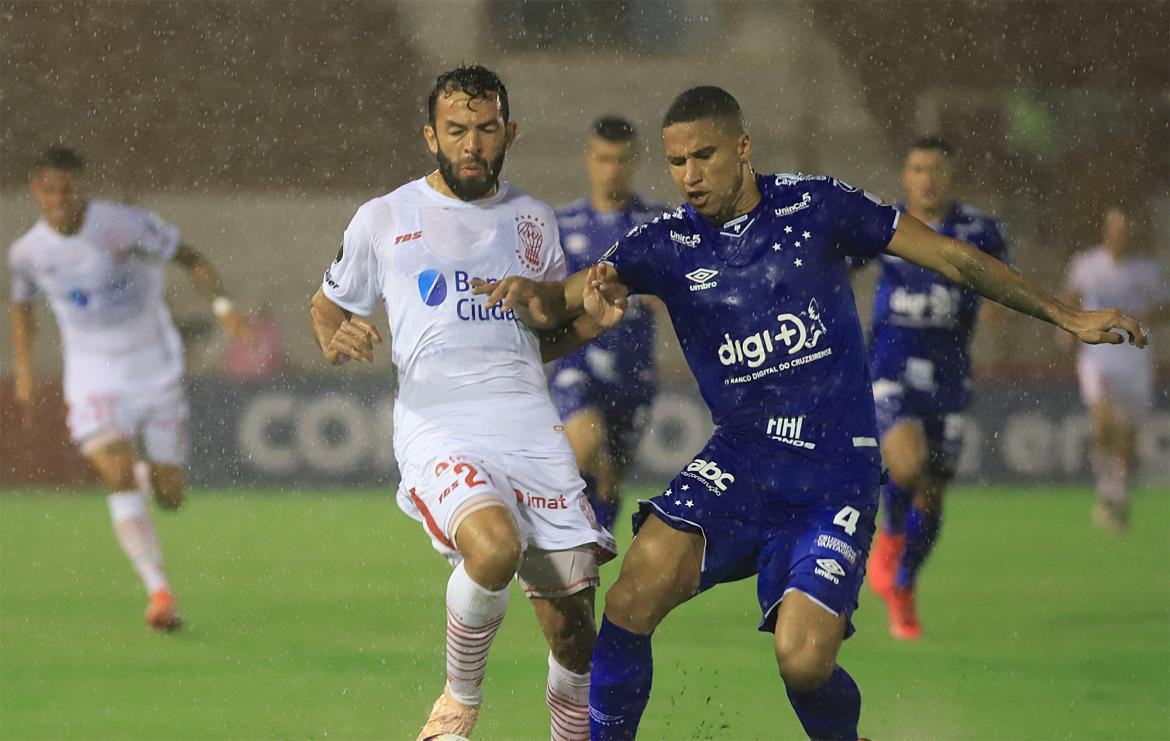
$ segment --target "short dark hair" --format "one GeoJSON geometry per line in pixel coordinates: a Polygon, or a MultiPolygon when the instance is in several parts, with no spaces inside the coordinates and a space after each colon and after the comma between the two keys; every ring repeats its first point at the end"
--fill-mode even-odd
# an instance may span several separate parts
{"type": "Polygon", "coordinates": [[[80,172],[84,170],[85,164],[81,155],[71,148],[60,146],[51,146],[40,153],[33,165],[30,173],[34,175],[45,169],[52,169],[67,172],[80,172]]]}
{"type": "Polygon", "coordinates": [[[735,98],[724,89],[714,86],[697,86],[684,91],[674,99],[663,117],[662,125],[664,129],[674,124],[690,122],[712,117],[724,125],[729,125],[740,131],[746,129],[741,108],[735,98]]]}
{"type": "Polygon", "coordinates": [[[495,73],[480,65],[462,65],[446,72],[438,76],[428,98],[428,121],[433,127],[436,122],[436,103],[439,96],[459,91],[466,93],[473,100],[484,99],[491,93],[497,94],[501,114],[506,123],[509,119],[509,110],[507,92],[503,83],[495,73]]]}
{"type": "Polygon", "coordinates": [[[636,130],[632,123],[624,118],[616,116],[604,116],[597,119],[592,125],[591,134],[607,141],[616,142],[626,142],[633,141],[636,137],[636,130]]]}
{"type": "Polygon", "coordinates": [[[907,151],[907,153],[917,150],[924,150],[937,151],[948,157],[952,156],[953,149],[949,141],[939,135],[925,135],[918,138],[913,141],[907,151]]]}

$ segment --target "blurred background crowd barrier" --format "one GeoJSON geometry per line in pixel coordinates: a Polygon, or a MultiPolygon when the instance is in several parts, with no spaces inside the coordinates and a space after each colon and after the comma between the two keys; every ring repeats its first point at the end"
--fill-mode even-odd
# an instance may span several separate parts
{"type": "MultiPolygon", "coordinates": [[[[7,246],[37,218],[25,181],[30,164],[44,146],[63,142],[87,155],[92,194],[147,206],[181,228],[187,241],[211,257],[260,330],[256,348],[232,347],[220,337],[208,308],[180,273],[170,275],[172,307],[187,340],[196,452],[192,477],[202,483],[366,481],[390,476],[388,404],[393,382],[386,350],[371,368],[327,369],[307,331],[307,302],[358,204],[428,172],[433,164],[421,140],[426,95],[436,74],[463,61],[496,68],[509,87],[512,116],[522,127],[504,177],[553,205],[581,196],[587,187],[578,153],[588,125],[598,114],[615,113],[633,119],[643,133],[639,191],[666,204],[678,200],[662,165],[657,122],[670,99],[686,86],[710,82],[728,88],[743,102],[761,171],[829,172],[894,202],[904,146],[918,134],[940,132],[957,144],[958,195],[1003,219],[1016,266],[1050,289],[1058,289],[1070,254],[1096,243],[1102,210],[1119,203],[1136,218],[1135,240],[1170,263],[1170,4],[1163,2],[697,2],[662,0],[615,2],[203,2],[0,2],[0,240],[7,246]]],[[[978,423],[961,467],[968,480],[1061,480],[1085,475],[1084,424],[1072,378],[1072,358],[1057,350],[1050,327],[1015,316],[1003,326],[982,328],[975,345],[978,423]]],[[[4,386],[1,482],[85,476],[64,437],[59,395],[60,355],[54,323],[43,305],[34,366],[48,385],[31,431],[17,427],[4,386]]],[[[639,475],[658,481],[700,444],[707,420],[669,330],[656,348],[666,385],[639,462],[639,475]]],[[[1151,344],[1159,363],[1161,415],[1150,421],[1141,438],[1147,477],[1167,481],[1169,333],[1161,328],[1151,344]]],[[[9,284],[5,262],[0,299],[7,304],[9,284]]],[[[861,279],[860,304],[868,303],[870,280],[861,279]]]]}

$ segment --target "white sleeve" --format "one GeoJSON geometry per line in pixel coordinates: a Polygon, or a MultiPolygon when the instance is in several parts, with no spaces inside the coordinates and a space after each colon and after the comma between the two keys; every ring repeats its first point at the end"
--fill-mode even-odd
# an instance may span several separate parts
{"type": "Polygon", "coordinates": [[[9,252],[9,265],[11,273],[11,288],[10,299],[12,303],[19,304],[28,303],[37,297],[39,290],[31,273],[18,257],[14,246],[9,252]]]}
{"type": "Polygon", "coordinates": [[[1065,281],[1065,288],[1072,292],[1083,295],[1085,291],[1084,283],[1083,268],[1085,261],[1082,253],[1074,255],[1071,260],[1068,269],[1065,281]]]}
{"type": "Polygon", "coordinates": [[[171,260],[178,249],[181,239],[180,231],[177,227],[165,221],[155,214],[144,209],[129,207],[127,210],[131,216],[133,227],[135,249],[141,253],[157,257],[164,260],[171,260]]]}
{"type": "Polygon", "coordinates": [[[544,282],[563,281],[567,276],[567,265],[565,255],[560,240],[560,231],[557,225],[555,216],[549,209],[547,218],[549,223],[553,225],[551,231],[550,247],[539,281],[544,282]]]}
{"type": "Polygon", "coordinates": [[[341,308],[362,316],[368,316],[372,314],[379,297],[377,260],[371,233],[363,210],[359,209],[344,233],[342,245],[334,261],[325,271],[322,287],[323,294],[341,308]]]}

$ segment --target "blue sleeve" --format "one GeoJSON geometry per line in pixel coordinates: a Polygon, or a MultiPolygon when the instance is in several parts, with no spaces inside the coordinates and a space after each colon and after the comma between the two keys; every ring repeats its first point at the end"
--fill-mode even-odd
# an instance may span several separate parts
{"type": "Polygon", "coordinates": [[[1002,262],[1010,264],[1010,256],[1006,239],[1005,239],[998,223],[989,219],[986,223],[986,231],[979,247],[987,254],[1002,262]]]}
{"type": "Polygon", "coordinates": [[[609,248],[602,256],[599,262],[607,262],[615,268],[619,277],[632,294],[647,294],[656,295],[654,280],[656,273],[652,268],[654,262],[651,258],[652,254],[653,238],[648,238],[646,224],[634,229],[609,248]]]}
{"type": "Polygon", "coordinates": [[[843,257],[864,258],[873,258],[883,251],[892,238],[898,222],[899,212],[893,207],[864,191],[837,179],[830,179],[822,185],[824,202],[828,208],[833,225],[838,251],[843,257]]]}

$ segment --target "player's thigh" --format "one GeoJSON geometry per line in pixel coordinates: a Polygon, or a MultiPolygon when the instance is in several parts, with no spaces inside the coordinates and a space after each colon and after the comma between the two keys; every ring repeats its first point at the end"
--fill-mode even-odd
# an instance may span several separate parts
{"type": "Polygon", "coordinates": [[[649,516],[642,524],[624,557],[618,579],[605,595],[605,613],[613,621],[630,630],[643,633],[651,632],[670,611],[699,592],[705,540],[701,533],[673,528],[657,516],[649,516]]]}
{"type": "Polygon", "coordinates": [[[115,492],[128,491],[137,489],[133,471],[135,456],[133,443],[124,437],[120,437],[112,433],[92,437],[82,442],[81,447],[82,452],[109,490],[115,492]]]}
{"type": "Polygon", "coordinates": [[[846,614],[834,612],[799,590],[793,590],[784,596],[779,609],[774,636],[775,655],[780,672],[787,685],[799,690],[815,688],[828,679],[835,667],[838,653],[846,632],[846,614]]]}
{"type": "Polygon", "coordinates": [[[881,439],[881,448],[883,461],[895,483],[903,487],[912,487],[925,470],[928,456],[928,446],[925,432],[922,422],[915,418],[904,417],[891,425],[881,439]]]}
{"type": "Polygon", "coordinates": [[[605,428],[603,414],[595,407],[584,407],[565,419],[565,432],[579,468],[584,471],[592,471],[596,465],[605,443],[605,428]]]}
{"type": "Polygon", "coordinates": [[[485,564],[493,570],[505,567],[508,561],[518,561],[523,535],[514,493],[510,489],[507,475],[488,461],[484,452],[464,452],[454,445],[451,453],[420,461],[407,460],[401,463],[402,477],[398,499],[399,506],[409,515],[423,524],[436,550],[454,564],[469,557],[476,569],[485,564]],[[483,517],[471,517],[489,509],[483,517]]]}

